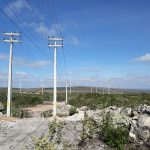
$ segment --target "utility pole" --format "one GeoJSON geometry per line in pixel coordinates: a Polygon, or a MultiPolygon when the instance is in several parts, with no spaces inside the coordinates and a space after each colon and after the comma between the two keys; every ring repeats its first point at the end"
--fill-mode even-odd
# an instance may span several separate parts
{"type": "Polygon", "coordinates": [[[71,85],[72,87],[71,81],[70,79],[70,95],[72,92],[72,88],[71,85]]]}
{"type": "Polygon", "coordinates": [[[56,112],[57,106],[57,72],[56,68],[57,64],[57,59],[56,61],[57,57],[57,53],[56,48],[59,47],[63,47],[63,38],[48,37],[48,41],[49,41],[48,47],[54,47],[54,91],[53,95],[54,93],[53,98],[53,117],[55,118],[57,114],[57,110],[56,112]]]}
{"type": "Polygon", "coordinates": [[[68,102],[68,90],[67,83],[67,79],[66,81],[66,105],[68,102]]]}
{"type": "Polygon", "coordinates": [[[22,91],[22,85],[20,80],[20,95],[22,91]]]}
{"type": "Polygon", "coordinates": [[[107,80],[106,82],[107,84],[108,94],[110,94],[110,84],[107,80]]]}
{"type": "Polygon", "coordinates": [[[105,91],[103,87],[103,96],[105,93],[105,91]]]}
{"type": "Polygon", "coordinates": [[[91,86],[91,93],[93,93],[93,88],[91,86]]]}
{"type": "Polygon", "coordinates": [[[15,33],[11,32],[9,33],[3,33],[4,38],[3,41],[9,43],[10,43],[10,49],[9,64],[8,79],[8,88],[7,103],[7,117],[10,117],[11,115],[11,110],[12,94],[12,67],[13,51],[13,44],[16,43],[21,43],[20,41],[15,39],[14,37],[17,36],[21,36],[21,34],[19,33],[15,33]],[[8,37],[9,35],[10,39],[5,39],[5,37],[8,37]]]}
{"type": "Polygon", "coordinates": [[[4,78],[4,89],[6,87],[5,80],[4,78]]]}
{"type": "Polygon", "coordinates": [[[97,87],[96,85],[96,94],[98,92],[97,87]]]}
{"type": "Polygon", "coordinates": [[[41,92],[43,96],[43,80],[41,80],[41,92]]]}

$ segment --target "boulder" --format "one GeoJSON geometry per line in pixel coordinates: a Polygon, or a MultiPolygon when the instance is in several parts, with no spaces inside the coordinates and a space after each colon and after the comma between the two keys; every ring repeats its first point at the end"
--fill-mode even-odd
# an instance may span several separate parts
{"type": "Polygon", "coordinates": [[[138,128],[137,133],[140,139],[144,141],[146,144],[150,146],[150,116],[147,114],[144,114],[140,115],[137,121],[137,124],[138,128]]]}
{"type": "Polygon", "coordinates": [[[133,116],[132,120],[137,120],[139,116],[139,113],[137,111],[133,111],[133,116]]]}
{"type": "Polygon", "coordinates": [[[66,117],[66,120],[69,121],[77,121],[75,122],[79,121],[84,120],[85,114],[85,112],[83,111],[77,111],[79,112],[74,114],[74,115],[66,117]]]}
{"type": "Polygon", "coordinates": [[[137,133],[138,128],[137,125],[137,121],[136,120],[132,120],[131,122],[131,126],[129,134],[129,138],[131,142],[136,142],[138,140],[137,133]]]}
{"type": "Polygon", "coordinates": [[[150,106],[148,106],[144,104],[145,105],[140,105],[138,108],[138,112],[141,114],[150,114],[150,106]]]}
{"type": "Polygon", "coordinates": [[[131,108],[126,108],[125,110],[125,114],[129,117],[131,117],[133,114],[133,112],[131,108]]]}
{"type": "Polygon", "coordinates": [[[94,110],[96,111],[92,110],[88,110],[87,112],[86,110],[86,115],[91,118],[92,118],[96,121],[101,121],[103,116],[103,111],[99,110],[94,110]]]}
{"type": "Polygon", "coordinates": [[[83,106],[79,108],[78,107],[77,111],[87,111],[88,109],[88,107],[87,106],[83,106]]]}
{"type": "Polygon", "coordinates": [[[146,128],[150,129],[150,116],[146,114],[141,114],[143,115],[140,115],[137,121],[138,126],[141,128],[146,128]]]}

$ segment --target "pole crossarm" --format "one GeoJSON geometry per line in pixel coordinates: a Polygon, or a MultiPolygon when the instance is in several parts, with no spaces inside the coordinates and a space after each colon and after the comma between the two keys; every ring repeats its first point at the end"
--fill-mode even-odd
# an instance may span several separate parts
{"type": "Polygon", "coordinates": [[[21,33],[13,32],[8,33],[4,32],[3,35],[4,36],[21,36],[21,33]]]}
{"type": "Polygon", "coordinates": [[[48,40],[55,41],[63,41],[63,38],[50,37],[48,37],[48,40]]]}
{"type": "Polygon", "coordinates": [[[49,47],[63,47],[63,44],[55,44],[57,45],[53,44],[48,44],[49,47]]]}
{"type": "Polygon", "coordinates": [[[3,41],[5,42],[12,43],[21,43],[21,41],[17,40],[12,40],[14,39],[10,40],[12,39],[8,40],[4,39],[3,41]]]}

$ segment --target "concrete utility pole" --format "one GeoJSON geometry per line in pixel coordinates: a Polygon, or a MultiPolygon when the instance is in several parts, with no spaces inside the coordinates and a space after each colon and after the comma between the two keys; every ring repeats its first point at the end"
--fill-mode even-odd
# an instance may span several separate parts
{"type": "Polygon", "coordinates": [[[4,89],[6,87],[5,80],[4,78],[4,89]]]}
{"type": "Polygon", "coordinates": [[[48,47],[54,47],[54,88],[53,103],[53,117],[55,118],[57,114],[56,107],[57,109],[57,73],[56,75],[57,71],[56,68],[57,64],[57,60],[55,59],[57,59],[57,55],[56,48],[59,47],[63,47],[63,38],[48,37],[48,41],[50,41],[50,44],[49,42],[48,47]]]}
{"type": "Polygon", "coordinates": [[[110,84],[107,80],[106,82],[107,84],[108,94],[110,94],[110,84]]]}
{"type": "Polygon", "coordinates": [[[12,66],[13,52],[13,43],[22,43],[18,40],[14,39],[15,36],[21,36],[21,34],[19,33],[15,33],[12,32],[8,33],[3,33],[4,38],[3,41],[6,42],[10,43],[10,52],[9,61],[9,65],[8,80],[8,88],[7,103],[7,117],[10,117],[11,115],[11,109],[12,95],[12,66]],[[5,39],[6,35],[8,37],[9,35],[10,39],[5,39]]]}
{"type": "Polygon", "coordinates": [[[71,85],[72,87],[71,81],[70,79],[70,95],[72,92],[72,88],[71,85]]]}
{"type": "Polygon", "coordinates": [[[97,85],[96,87],[96,94],[98,92],[97,85]]]}
{"type": "Polygon", "coordinates": [[[41,92],[43,96],[43,80],[41,80],[41,92]]]}
{"type": "Polygon", "coordinates": [[[66,105],[68,102],[68,90],[67,83],[67,79],[66,81],[66,105]]]}
{"type": "Polygon", "coordinates": [[[93,93],[93,88],[91,86],[91,93],[93,93]]]}
{"type": "Polygon", "coordinates": [[[20,95],[22,91],[22,85],[20,80],[20,95]]]}

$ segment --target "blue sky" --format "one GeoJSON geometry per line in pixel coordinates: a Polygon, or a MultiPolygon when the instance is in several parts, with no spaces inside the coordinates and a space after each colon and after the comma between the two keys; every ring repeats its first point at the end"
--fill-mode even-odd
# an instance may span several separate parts
{"type": "MultiPolygon", "coordinates": [[[[150,30],[150,1],[148,0],[140,1],[142,0],[94,0],[62,0],[64,1],[56,0],[0,0],[0,7],[12,21],[5,16],[1,11],[0,14],[0,32],[21,32],[22,36],[21,38],[22,44],[14,44],[13,77],[13,86],[18,86],[21,80],[23,87],[33,87],[40,86],[42,79],[46,87],[52,86],[53,72],[53,48],[49,49],[47,37],[50,36],[61,36],[56,32],[60,32],[64,39],[64,47],[67,70],[67,76],[68,80],[71,80],[73,85],[105,86],[107,81],[109,81],[112,87],[150,89],[150,30]]],[[[1,42],[0,45],[0,85],[4,86],[4,80],[7,81],[9,46],[8,44],[1,42]]],[[[58,59],[58,85],[64,85],[64,78],[65,66],[63,58],[63,51],[60,47],[57,51],[58,59]]]]}

